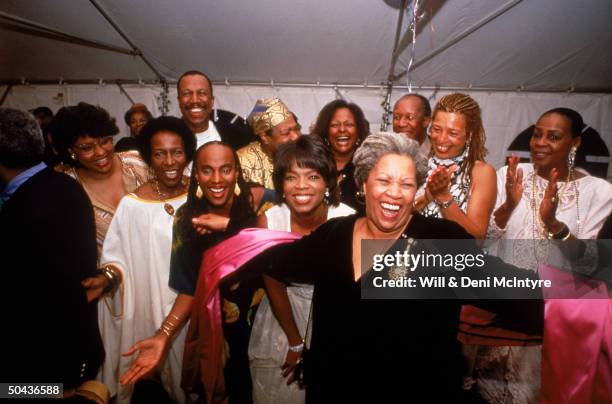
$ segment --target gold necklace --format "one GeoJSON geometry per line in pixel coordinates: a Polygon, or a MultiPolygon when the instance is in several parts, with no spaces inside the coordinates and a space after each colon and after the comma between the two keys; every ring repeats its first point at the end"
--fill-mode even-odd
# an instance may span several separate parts
{"type": "MultiPolygon", "coordinates": [[[[160,191],[159,184],[157,180],[158,179],[153,179],[150,181],[153,189],[157,194],[161,202],[165,202],[163,206],[164,206],[164,210],[171,216],[174,217],[175,213],[175,209],[174,208],[170,203],[166,202],[165,201],[164,194],[160,191]]],[[[181,187],[185,187],[187,185],[186,184],[183,177],[181,180],[181,187]]],[[[168,195],[169,200],[173,196],[169,195],[168,195]]],[[[183,193],[184,192],[180,192],[176,194],[179,195],[183,193]]]]}

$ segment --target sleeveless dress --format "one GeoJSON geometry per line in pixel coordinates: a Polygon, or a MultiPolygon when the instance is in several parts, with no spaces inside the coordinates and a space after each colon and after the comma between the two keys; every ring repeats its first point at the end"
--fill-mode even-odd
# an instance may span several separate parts
{"type": "MultiPolygon", "coordinates": [[[[305,403],[305,391],[298,388],[297,383],[286,386],[287,379],[282,376],[280,367],[284,364],[288,348],[288,340],[272,310],[268,299],[265,295],[260,304],[253,325],[249,346],[249,355],[251,374],[253,385],[253,400],[255,404],[305,403]]],[[[307,326],[314,287],[310,284],[293,284],[287,287],[287,292],[296,324],[301,335],[304,336],[307,326]]],[[[290,213],[289,208],[284,203],[270,208],[266,213],[268,229],[291,232],[290,213]]],[[[348,206],[341,203],[338,207],[330,206],[328,210],[328,220],[335,217],[352,215],[355,211],[348,206]]]]}

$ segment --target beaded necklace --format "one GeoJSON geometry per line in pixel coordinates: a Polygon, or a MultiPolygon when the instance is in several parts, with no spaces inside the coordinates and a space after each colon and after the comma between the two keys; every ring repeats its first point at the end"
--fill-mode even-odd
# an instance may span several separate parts
{"type": "MultiPolygon", "coordinates": [[[[544,261],[544,257],[548,256],[548,249],[550,245],[548,238],[548,233],[542,220],[540,215],[539,208],[544,196],[544,190],[539,196],[537,189],[537,172],[534,164],[532,175],[532,189],[530,201],[532,216],[532,223],[534,255],[536,262],[536,269],[540,262],[544,261]]],[[[577,225],[575,233],[577,237],[580,233],[579,192],[573,169],[570,168],[566,181],[558,192],[558,203],[561,203],[562,198],[567,188],[572,184],[576,197],[576,223],[577,225]]]]}

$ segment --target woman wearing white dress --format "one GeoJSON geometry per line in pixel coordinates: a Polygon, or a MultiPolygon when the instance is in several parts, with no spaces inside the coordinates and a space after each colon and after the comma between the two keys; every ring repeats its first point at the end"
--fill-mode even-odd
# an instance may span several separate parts
{"type": "MultiPolygon", "coordinates": [[[[168,283],[174,213],[186,201],[187,179],[182,176],[185,168],[192,159],[195,148],[195,141],[189,129],[181,119],[170,117],[160,117],[146,124],[139,137],[141,156],[154,170],[155,178],[144,184],[133,193],[126,195],[120,202],[106,237],[101,258],[101,268],[112,268],[122,274],[120,288],[114,295],[104,297],[99,304],[99,321],[106,351],[106,359],[100,374],[101,379],[109,388],[117,403],[125,403],[138,399],[132,385],[124,386],[119,385],[119,376],[128,369],[133,359],[120,356],[137,341],[153,334],[169,313],[176,297],[176,292],[169,288],[168,283]]],[[[184,336],[184,331],[175,338],[165,361],[149,379],[160,382],[174,402],[184,402],[185,398],[180,386],[184,336]]]]}
{"type": "MultiPolygon", "coordinates": [[[[530,142],[531,164],[518,164],[518,157],[512,157],[508,166],[497,170],[497,201],[489,229],[488,237],[500,240],[489,250],[509,263],[536,271],[540,263],[567,270],[580,266],[576,259],[580,239],[594,239],[612,209],[612,186],[606,181],[574,168],[574,158],[581,141],[581,132],[584,126],[581,116],[575,111],[565,108],[556,108],[544,113],[536,122],[530,142]]],[[[471,346],[474,363],[469,382],[476,383],[482,396],[490,403],[541,403],[540,390],[542,337],[495,331],[487,326],[495,325],[496,317],[489,317],[489,323],[469,324],[463,311],[460,339],[471,346]]],[[[579,259],[589,260],[589,251],[579,259]]],[[[562,350],[572,347],[557,347],[562,350]]]]}
{"type": "MultiPolygon", "coordinates": [[[[313,286],[298,284],[287,285],[264,275],[267,295],[262,301],[256,315],[249,344],[249,352],[254,402],[263,404],[300,403],[305,402],[305,392],[293,379],[292,373],[302,354],[312,298],[313,286]]],[[[276,154],[273,178],[275,189],[282,202],[258,218],[258,227],[297,233],[303,235],[308,234],[330,218],[354,214],[353,209],[339,202],[335,165],[324,144],[317,137],[303,136],[294,143],[283,146],[276,154]]]]}

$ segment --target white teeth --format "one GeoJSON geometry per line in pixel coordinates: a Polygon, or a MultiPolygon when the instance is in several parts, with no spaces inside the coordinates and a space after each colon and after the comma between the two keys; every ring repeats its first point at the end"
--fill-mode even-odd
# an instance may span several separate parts
{"type": "Polygon", "coordinates": [[[189,111],[198,113],[200,112],[203,112],[203,109],[201,108],[193,108],[189,111]]]}
{"type": "Polygon", "coordinates": [[[176,170],[167,170],[169,171],[165,171],[165,173],[166,177],[171,178],[176,178],[178,175],[178,171],[176,170]]]}
{"type": "Polygon", "coordinates": [[[209,188],[211,192],[216,193],[220,193],[224,191],[226,189],[224,188],[209,188]]]}
{"type": "Polygon", "coordinates": [[[382,202],[381,205],[383,208],[388,210],[395,211],[399,211],[400,207],[399,205],[390,204],[388,203],[382,202]]]}
{"type": "Polygon", "coordinates": [[[309,195],[296,195],[295,198],[297,201],[303,203],[308,202],[311,198],[311,196],[309,195]]]}
{"type": "Polygon", "coordinates": [[[445,152],[449,150],[449,147],[447,146],[439,146],[438,145],[437,150],[441,152],[445,152]]]}
{"type": "Polygon", "coordinates": [[[108,158],[105,157],[105,158],[100,159],[96,161],[96,164],[100,165],[104,165],[108,162],[108,158]]]}
{"type": "Polygon", "coordinates": [[[344,142],[349,140],[351,138],[347,137],[337,137],[336,140],[340,142],[344,142]]]}

